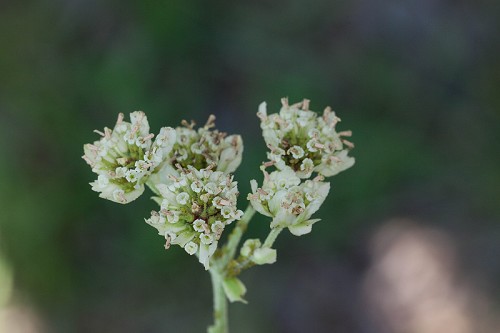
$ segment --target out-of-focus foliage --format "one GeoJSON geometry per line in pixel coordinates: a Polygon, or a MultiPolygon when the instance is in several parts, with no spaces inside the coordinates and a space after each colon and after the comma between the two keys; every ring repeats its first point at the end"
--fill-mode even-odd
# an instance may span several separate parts
{"type": "MultiPolygon", "coordinates": [[[[20,2],[7,0],[0,3],[0,225],[0,250],[6,259],[5,272],[13,271],[14,298],[32,306],[50,332],[200,332],[210,320],[210,285],[196,261],[174,248],[166,253],[160,240],[143,221],[155,204],[145,196],[132,206],[122,206],[98,198],[88,184],[94,177],[81,158],[83,144],[97,138],[91,130],[113,125],[118,113],[144,109],[153,125],[177,126],[184,117],[202,123],[213,112],[220,130],[242,134],[245,144],[244,161],[236,176],[241,189],[240,205],[243,210],[250,179],[261,175],[257,168],[266,155],[256,114],[259,103],[266,99],[270,113],[278,110],[283,95],[295,102],[305,97],[312,100],[311,109],[319,111],[330,104],[343,120],[337,127],[354,131],[356,166],[332,179],[331,194],[319,214],[322,219],[310,236],[299,239],[287,234],[278,240],[278,264],[246,274],[249,305],[230,308],[235,332],[304,332],[303,326],[319,332],[367,332],[367,319],[355,303],[359,281],[366,270],[366,241],[383,220],[396,216],[419,219],[447,231],[459,246],[463,268],[477,273],[491,295],[499,294],[500,266],[497,259],[500,224],[500,93],[500,6],[491,0],[469,2],[364,0],[348,1],[148,1],[46,0],[20,2]],[[304,275],[303,269],[320,270],[317,280],[304,275]],[[305,311],[297,302],[310,302],[306,309],[327,308],[331,310],[305,311]],[[308,297],[298,301],[292,294],[308,297]],[[330,295],[325,306],[323,295],[330,295]]],[[[261,217],[253,222],[251,237],[264,235],[268,221],[261,217]]]]}

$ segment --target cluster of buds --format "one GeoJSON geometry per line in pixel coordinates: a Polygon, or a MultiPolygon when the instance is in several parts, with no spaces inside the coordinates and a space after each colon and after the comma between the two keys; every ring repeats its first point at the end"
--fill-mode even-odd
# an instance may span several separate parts
{"type": "Polygon", "coordinates": [[[289,168],[282,171],[275,171],[269,174],[264,169],[264,181],[262,187],[258,187],[257,181],[253,180],[251,182],[252,193],[248,195],[248,199],[256,210],[260,213],[273,219],[271,223],[271,228],[288,228],[292,234],[299,236],[308,233],[312,230],[312,225],[320,219],[311,219],[311,217],[320,207],[328,194],[330,187],[329,182],[323,182],[321,176],[314,178],[316,179],[303,181],[289,168]]]}
{"type": "Polygon", "coordinates": [[[169,248],[171,244],[176,244],[184,248],[187,253],[191,255],[196,254],[206,270],[209,268],[209,261],[217,247],[218,241],[226,226],[242,217],[243,212],[236,207],[238,193],[237,182],[233,181],[233,176],[219,171],[213,171],[210,167],[199,170],[189,165],[185,168],[177,164],[179,176],[170,175],[171,180],[170,184],[161,184],[156,186],[161,196],[154,199],[160,204],[160,211],[153,211],[150,218],[145,221],[157,229],[160,235],[164,236],[166,240],[165,248],[169,248]]]}
{"type": "Polygon", "coordinates": [[[317,113],[309,110],[309,101],[305,99],[300,103],[289,105],[287,99],[283,97],[281,112],[268,115],[265,101],[259,107],[258,116],[261,120],[261,126],[266,144],[270,150],[268,153],[269,165],[274,165],[279,171],[289,167],[301,178],[307,179],[315,172],[326,177],[332,176],[354,165],[354,158],[347,156],[348,150],[354,147],[352,143],[343,138],[351,136],[351,131],[336,132],[335,127],[340,120],[328,106],[325,110],[322,117],[318,117],[317,113]]]}
{"type": "Polygon", "coordinates": [[[170,152],[176,140],[176,133],[174,129],[165,126],[153,142],[154,134],[149,133],[149,125],[146,115],[141,111],[137,111],[130,114],[130,122],[123,121],[125,115],[119,114],[116,124],[113,129],[105,128],[103,132],[95,131],[102,136],[100,140],[93,143],[84,145],[84,154],[83,159],[92,167],[92,171],[98,175],[97,180],[91,183],[92,189],[100,193],[100,197],[123,204],[134,200],[144,192],[144,186],[150,175],[159,171],[165,158],[170,152]]]}

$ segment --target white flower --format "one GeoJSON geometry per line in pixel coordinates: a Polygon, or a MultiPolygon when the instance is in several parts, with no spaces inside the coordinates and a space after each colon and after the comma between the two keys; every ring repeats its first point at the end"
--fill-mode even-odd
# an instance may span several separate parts
{"type": "Polygon", "coordinates": [[[160,235],[164,236],[168,245],[174,244],[182,247],[190,254],[197,254],[200,262],[208,269],[210,259],[217,248],[218,243],[225,226],[240,218],[242,214],[236,207],[238,193],[237,188],[237,183],[233,181],[233,176],[209,169],[198,170],[191,166],[184,169],[180,167],[176,175],[171,175],[169,184],[160,184],[156,186],[160,196],[155,200],[162,205],[158,212],[153,211],[150,218],[145,221],[157,229],[160,235]],[[219,202],[219,207],[208,203],[219,202]]]}
{"type": "Polygon", "coordinates": [[[185,251],[190,255],[192,255],[196,253],[198,249],[198,245],[195,243],[191,241],[184,246],[185,251]]]}
{"type": "Polygon", "coordinates": [[[264,170],[265,178],[262,187],[259,188],[255,180],[251,180],[252,193],[248,195],[248,199],[256,210],[262,214],[273,218],[270,228],[283,228],[287,227],[294,235],[300,235],[311,232],[312,224],[320,220],[311,219],[312,215],[316,212],[324,201],[330,189],[330,184],[319,179],[307,180],[302,183],[296,174],[289,168],[282,171],[275,171],[268,175],[264,170]]]}
{"type": "Polygon", "coordinates": [[[320,118],[316,113],[309,110],[309,101],[305,100],[300,103],[290,105],[285,97],[282,101],[282,107],[279,113],[268,115],[265,101],[260,106],[257,114],[261,121],[261,125],[264,139],[270,150],[267,155],[271,163],[280,171],[290,167],[301,178],[306,179],[311,177],[313,171],[326,177],[332,176],[354,165],[354,158],[347,156],[348,149],[353,148],[353,144],[342,137],[352,136],[350,131],[336,132],[335,127],[340,120],[328,106],[320,118]]]}
{"type": "Polygon", "coordinates": [[[134,200],[144,192],[144,184],[152,174],[156,173],[160,170],[163,160],[163,155],[169,153],[175,141],[176,133],[172,128],[162,128],[156,140],[152,140],[154,135],[149,133],[149,126],[146,115],[141,111],[137,111],[130,114],[131,123],[124,121],[124,117],[121,113],[113,130],[105,127],[104,132],[95,131],[103,137],[92,144],[84,144],[84,160],[92,167],[92,171],[98,174],[98,179],[90,184],[93,190],[100,193],[100,197],[120,203],[127,203],[134,200]]]}
{"type": "Polygon", "coordinates": [[[186,205],[190,197],[188,193],[184,192],[180,192],[182,193],[177,194],[176,199],[179,205],[186,205]]]}

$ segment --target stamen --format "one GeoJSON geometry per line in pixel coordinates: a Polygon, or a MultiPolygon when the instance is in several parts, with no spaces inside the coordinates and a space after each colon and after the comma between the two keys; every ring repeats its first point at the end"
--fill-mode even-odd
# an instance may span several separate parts
{"type": "Polygon", "coordinates": [[[274,161],[267,161],[269,162],[264,162],[263,165],[265,168],[273,166],[275,163],[274,161]]]}
{"type": "Polygon", "coordinates": [[[348,148],[353,149],[355,147],[353,143],[347,140],[345,140],[343,139],[342,141],[348,148]]]}
{"type": "Polygon", "coordinates": [[[282,98],[281,101],[283,107],[289,107],[288,98],[282,98]]]}
{"type": "Polygon", "coordinates": [[[186,120],[182,120],[181,123],[181,124],[187,128],[192,129],[195,127],[196,124],[192,119],[190,123],[186,120]]]}
{"type": "Polygon", "coordinates": [[[104,129],[105,136],[108,140],[109,139],[111,138],[112,130],[106,127],[104,129]]]}
{"type": "Polygon", "coordinates": [[[119,125],[123,122],[124,116],[124,114],[122,113],[120,113],[118,114],[117,125],[119,125]]]}
{"type": "Polygon", "coordinates": [[[214,127],[215,125],[214,123],[216,119],[215,115],[211,114],[210,114],[208,119],[207,120],[206,124],[203,126],[207,129],[214,127]]]}
{"type": "Polygon", "coordinates": [[[205,222],[202,226],[204,230],[205,234],[209,235],[210,234],[210,230],[207,224],[205,222]]]}
{"type": "Polygon", "coordinates": [[[269,193],[261,188],[257,189],[257,191],[258,193],[263,195],[265,196],[269,195],[269,193]]]}
{"type": "Polygon", "coordinates": [[[306,99],[304,99],[302,103],[302,109],[306,111],[309,110],[309,106],[310,100],[306,99]]]}
{"type": "Polygon", "coordinates": [[[169,234],[166,238],[166,242],[164,248],[165,246],[165,250],[168,250],[170,248],[171,242],[171,238],[169,234]]]}
{"type": "Polygon", "coordinates": [[[155,134],[151,133],[142,139],[143,143],[146,141],[151,139],[154,138],[154,135],[155,134]]]}
{"type": "Polygon", "coordinates": [[[338,133],[339,136],[351,137],[352,136],[352,132],[351,130],[348,130],[339,132],[338,133]]]}

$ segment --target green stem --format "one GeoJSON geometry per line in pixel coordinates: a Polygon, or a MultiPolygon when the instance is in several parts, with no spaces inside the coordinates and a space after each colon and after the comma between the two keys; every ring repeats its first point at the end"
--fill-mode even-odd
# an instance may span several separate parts
{"type": "Polygon", "coordinates": [[[271,248],[274,243],[276,239],[283,229],[284,228],[274,228],[276,229],[272,229],[267,237],[264,242],[263,247],[271,248]]]}
{"type": "Polygon", "coordinates": [[[208,333],[229,333],[228,322],[228,316],[227,301],[225,293],[223,288],[221,275],[217,268],[210,268],[210,273],[211,277],[213,292],[214,319],[214,324],[208,328],[208,333]]]}
{"type": "Polygon", "coordinates": [[[255,213],[255,209],[249,204],[244,214],[240,220],[236,224],[230,235],[226,244],[222,250],[221,267],[225,267],[234,257],[236,253],[238,245],[244,232],[247,228],[248,224],[252,218],[255,213]]]}

